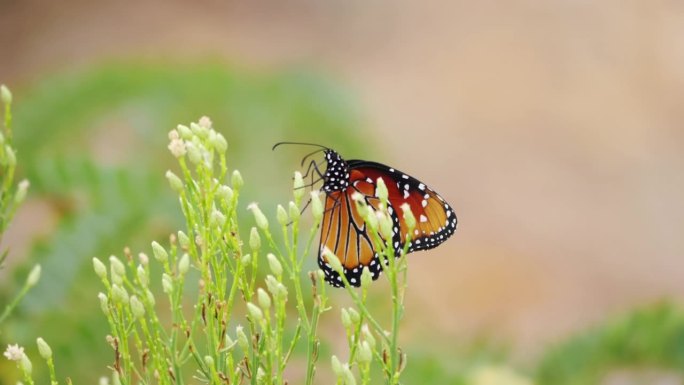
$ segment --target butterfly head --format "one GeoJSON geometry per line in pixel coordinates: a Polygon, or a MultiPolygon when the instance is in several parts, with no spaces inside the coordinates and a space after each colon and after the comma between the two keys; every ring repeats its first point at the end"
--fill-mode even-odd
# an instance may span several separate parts
{"type": "Polygon", "coordinates": [[[325,149],[325,158],[327,166],[324,176],[324,181],[323,190],[326,192],[330,192],[344,190],[349,186],[349,168],[347,163],[336,151],[329,149],[325,149]]]}

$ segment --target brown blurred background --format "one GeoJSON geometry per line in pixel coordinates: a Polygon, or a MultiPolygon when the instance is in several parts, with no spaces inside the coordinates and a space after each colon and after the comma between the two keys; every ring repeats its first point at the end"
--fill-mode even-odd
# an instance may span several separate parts
{"type": "Polygon", "coordinates": [[[484,332],[513,341],[517,351],[534,356],[544,344],[625,309],[665,297],[684,298],[684,250],[684,129],[684,3],[676,1],[455,1],[433,2],[383,1],[203,1],[97,2],[70,0],[56,2],[0,1],[0,81],[16,87],[38,81],[44,76],[118,58],[224,58],[248,68],[267,70],[303,64],[328,74],[361,101],[364,127],[387,158],[377,159],[411,173],[436,188],[458,211],[460,222],[455,238],[436,250],[411,256],[407,327],[413,331],[434,329],[447,336],[462,337],[484,332]]]}

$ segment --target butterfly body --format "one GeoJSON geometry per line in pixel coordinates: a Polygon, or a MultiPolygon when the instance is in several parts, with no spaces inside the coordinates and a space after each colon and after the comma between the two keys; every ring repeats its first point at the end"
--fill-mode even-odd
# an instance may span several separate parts
{"type": "Polygon", "coordinates": [[[323,176],[323,191],[326,197],[324,215],[322,221],[318,264],[325,274],[326,281],[336,287],[343,286],[343,281],[337,272],[333,270],[322,252],[326,247],[339,258],[348,282],[354,286],[359,286],[362,269],[368,268],[374,280],[380,275],[382,268],[378,254],[375,250],[365,222],[352,197],[355,192],[361,194],[366,204],[377,210],[381,209],[380,201],[376,195],[377,181],[381,177],[388,191],[388,204],[387,211],[392,221],[393,228],[392,239],[383,239],[387,244],[392,246],[398,257],[408,239],[408,252],[431,249],[442,243],[454,233],[457,223],[455,212],[440,195],[420,181],[403,172],[379,163],[361,160],[345,160],[334,150],[326,148],[324,152],[327,166],[323,176]],[[401,207],[404,203],[408,204],[416,221],[412,234],[408,234],[409,229],[403,218],[401,207]]]}

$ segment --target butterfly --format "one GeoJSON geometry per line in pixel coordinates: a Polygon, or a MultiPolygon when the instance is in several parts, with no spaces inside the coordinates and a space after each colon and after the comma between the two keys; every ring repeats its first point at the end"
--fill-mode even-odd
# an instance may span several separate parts
{"type": "MultiPolygon", "coordinates": [[[[321,148],[303,157],[302,166],[309,157],[319,152],[323,152],[326,165],[325,171],[321,171],[317,162],[311,160],[306,175],[313,170],[323,182],[322,189],[325,195],[324,212],[321,224],[321,232],[318,256],[318,265],[324,273],[326,282],[336,287],[344,287],[343,280],[327,261],[323,251],[327,248],[339,259],[348,282],[353,286],[360,286],[363,268],[369,269],[373,280],[377,279],[383,270],[379,254],[375,249],[362,215],[352,197],[354,193],[359,193],[366,204],[376,210],[380,209],[380,200],[376,194],[378,179],[382,179],[388,190],[388,204],[387,211],[392,220],[393,228],[391,239],[383,239],[389,246],[390,242],[399,257],[408,239],[408,253],[434,248],[444,242],[455,232],[457,225],[457,217],[452,207],[435,191],[419,180],[401,171],[377,162],[353,159],[348,161],[331,148],[310,143],[280,142],[274,148],[282,144],[296,144],[316,146],[321,148]],[[416,221],[412,234],[408,234],[409,229],[403,218],[401,206],[404,202],[408,204],[416,221]]],[[[312,181],[312,185],[319,181],[312,181]]]]}

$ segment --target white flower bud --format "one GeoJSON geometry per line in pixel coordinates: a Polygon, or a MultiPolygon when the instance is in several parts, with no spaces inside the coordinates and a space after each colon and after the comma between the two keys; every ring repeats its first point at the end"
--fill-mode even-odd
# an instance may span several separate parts
{"type": "Polygon", "coordinates": [[[252,210],[257,226],[262,230],[267,230],[268,228],[268,221],[267,219],[256,203],[253,203],[248,206],[248,210],[252,210]]]}
{"type": "Polygon", "coordinates": [[[38,264],[33,267],[28,276],[27,279],[26,283],[27,287],[32,287],[36,285],[40,279],[41,273],[41,266],[38,264]]]}
{"type": "Polygon", "coordinates": [[[241,327],[240,325],[236,327],[236,334],[238,341],[238,343],[241,348],[246,355],[249,350],[249,341],[244,331],[242,325],[241,327]]]}
{"type": "Polygon", "coordinates": [[[168,255],[166,251],[160,244],[155,241],[152,242],[153,254],[154,256],[159,262],[163,263],[167,261],[168,257],[168,255]]]}
{"type": "Polygon", "coordinates": [[[176,129],[180,135],[180,137],[186,140],[191,139],[193,135],[192,132],[189,127],[188,127],[184,125],[178,125],[176,129]]]}
{"type": "Polygon", "coordinates": [[[260,287],[257,291],[258,302],[260,307],[265,311],[268,311],[271,305],[271,300],[267,293],[261,288],[260,287]]]}
{"type": "Polygon", "coordinates": [[[175,192],[179,193],[183,191],[184,187],[183,183],[179,177],[174,173],[172,171],[168,170],[165,175],[171,187],[175,192]]]}
{"type": "Polygon", "coordinates": [[[369,267],[363,267],[361,275],[361,286],[364,288],[368,288],[372,282],[373,281],[372,274],[370,271],[369,267]]]}
{"type": "Polygon", "coordinates": [[[213,357],[212,357],[208,355],[204,357],[204,363],[210,368],[214,368],[215,363],[213,357]]]}
{"type": "Polygon", "coordinates": [[[289,220],[288,215],[285,209],[282,205],[278,204],[277,209],[276,217],[280,225],[285,226],[289,223],[289,220]]]}
{"type": "Polygon", "coordinates": [[[252,227],[250,231],[249,243],[251,250],[255,251],[260,249],[261,245],[261,242],[260,237],[258,231],[256,227],[252,227]]]}
{"type": "Polygon", "coordinates": [[[224,136],[220,133],[216,133],[215,137],[213,138],[212,139],[212,144],[218,153],[225,153],[228,145],[226,140],[224,136]]]}
{"type": "Polygon", "coordinates": [[[346,330],[350,330],[353,325],[347,309],[342,307],[341,312],[341,320],[343,325],[346,330]]]}
{"type": "Polygon", "coordinates": [[[380,234],[386,239],[392,240],[394,234],[393,229],[393,223],[391,218],[386,212],[382,211],[376,211],[376,216],[378,220],[379,230],[380,228],[380,234]]]}
{"type": "Polygon", "coordinates": [[[178,271],[181,276],[183,276],[188,272],[190,265],[190,261],[189,256],[186,252],[180,259],[179,263],[178,264],[178,271]]]}
{"type": "MultiPolygon", "coordinates": [[[[187,148],[186,144],[183,140],[178,138],[173,138],[175,139],[172,139],[167,147],[174,157],[179,158],[183,157],[187,152],[187,148]]],[[[176,131],[171,131],[174,132],[176,131]]]]}
{"type": "Polygon", "coordinates": [[[409,234],[413,228],[414,230],[416,225],[416,221],[410,206],[408,203],[403,203],[400,207],[403,213],[404,222],[405,222],[409,231],[409,234]]]}
{"type": "Polygon", "coordinates": [[[263,320],[263,313],[259,307],[250,302],[247,302],[247,309],[249,314],[253,321],[257,323],[261,323],[263,320]]]}
{"type": "Polygon", "coordinates": [[[214,209],[211,214],[210,219],[210,225],[213,226],[218,227],[222,227],[226,220],[226,218],[224,214],[218,210],[214,209]]]}
{"type": "Polygon", "coordinates": [[[275,276],[281,276],[283,271],[282,265],[281,264],[275,255],[271,253],[269,253],[268,255],[267,253],[267,258],[270,270],[272,271],[275,276]]]}
{"type": "Polygon", "coordinates": [[[339,259],[327,246],[325,246],[322,255],[330,266],[334,269],[333,270],[341,274],[343,273],[343,268],[339,259]]]}
{"type": "Polygon", "coordinates": [[[305,186],[302,175],[298,170],[294,174],[293,191],[293,195],[297,203],[301,202],[302,199],[305,193],[305,186]]]}
{"type": "Polygon", "coordinates": [[[171,294],[173,291],[173,281],[172,277],[165,273],[163,273],[162,278],[162,286],[163,292],[167,294],[171,294]]]}
{"type": "Polygon", "coordinates": [[[156,302],[155,298],[152,292],[148,289],[145,292],[145,297],[150,306],[154,306],[156,302]]]}
{"type": "Polygon", "coordinates": [[[99,259],[94,257],[92,260],[93,264],[93,267],[96,274],[99,278],[104,280],[107,276],[107,271],[106,267],[99,259]]]}
{"type": "Polygon", "coordinates": [[[372,351],[368,342],[366,341],[362,341],[358,349],[357,357],[357,361],[361,363],[367,363],[371,362],[372,358],[372,351]]]}
{"type": "Polygon", "coordinates": [[[147,287],[149,283],[149,277],[146,270],[145,269],[142,265],[138,265],[136,272],[137,277],[142,286],[147,287]]]}
{"type": "Polygon", "coordinates": [[[144,266],[148,266],[149,262],[149,258],[145,253],[141,252],[138,255],[138,259],[140,264],[144,266]]]}
{"type": "Polygon", "coordinates": [[[241,264],[246,265],[247,265],[251,262],[252,258],[250,254],[246,254],[242,256],[240,260],[241,264]]]}
{"type": "Polygon", "coordinates": [[[371,349],[375,348],[376,342],[375,337],[374,337],[367,324],[364,324],[361,329],[364,340],[367,341],[371,349]]]}
{"type": "Polygon", "coordinates": [[[234,194],[232,189],[228,186],[224,185],[220,185],[217,191],[217,194],[218,198],[224,202],[229,202],[231,201],[234,194]]]}
{"type": "Polygon", "coordinates": [[[121,304],[126,303],[129,301],[129,297],[127,291],[122,287],[116,284],[113,284],[111,288],[111,292],[112,298],[117,304],[121,304]]]}
{"type": "Polygon", "coordinates": [[[135,318],[140,318],[144,317],[145,313],[145,310],[143,305],[141,301],[134,295],[130,297],[130,303],[131,311],[135,318]]]}
{"type": "Polygon", "coordinates": [[[98,295],[98,300],[99,298],[101,308],[104,314],[106,315],[109,313],[108,300],[107,296],[103,293],[100,292],[98,295]]]}
{"type": "Polygon", "coordinates": [[[203,127],[207,129],[211,129],[213,124],[210,118],[206,116],[203,116],[199,119],[198,124],[202,127],[203,127]]]}
{"type": "Polygon", "coordinates": [[[181,248],[186,250],[189,248],[190,244],[190,240],[188,236],[182,231],[178,231],[177,235],[177,239],[179,244],[181,248]]]}
{"type": "Polygon", "coordinates": [[[25,376],[29,376],[30,377],[32,373],[32,366],[31,362],[26,354],[24,354],[21,358],[19,365],[25,376]]]}
{"type": "Polygon", "coordinates": [[[199,164],[202,160],[202,154],[200,149],[197,144],[196,144],[192,142],[189,142],[185,144],[185,148],[187,152],[188,158],[192,164],[199,164]]]}
{"type": "Polygon", "coordinates": [[[360,315],[359,314],[355,309],[350,307],[348,310],[349,316],[352,323],[353,324],[355,325],[359,323],[360,319],[360,315]]]}
{"type": "Polygon", "coordinates": [[[299,209],[295,203],[295,202],[290,201],[289,204],[288,211],[289,209],[289,215],[292,220],[292,221],[296,221],[300,218],[301,214],[299,209]]]}
{"type": "Polygon", "coordinates": [[[52,351],[50,347],[45,341],[44,339],[39,337],[38,339],[37,337],[37,344],[39,352],[39,353],[43,359],[48,360],[52,357],[52,351]]]}
{"type": "Polygon", "coordinates": [[[333,371],[338,378],[343,376],[343,368],[341,363],[338,358],[334,355],[331,358],[331,364],[333,371]]]}
{"type": "Polygon", "coordinates": [[[236,169],[237,170],[234,170],[231,177],[231,181],[233,188],[234,189],[239,191],[244,184],[244,181],[242,177],[240,172],[236,169]]]}
{"type": "Polygon", "coordinates": [[[320,222],[323,216],[324,210],[322,202],[320,197],[320,193],[317,191],[312,191],[310,195],[311,195],[311,200],[312,214],[315,222],[320,222]]]}
{"type": "Polygon", "coordinates": [[[110,268],[112,272],[117,274],[121,276],[125,276],[126,273],[124,264],[115,256],[111,255],[109,259],[110,261],[110,268]]]}
{"type": "Polygon", "coordinates": [[[382,177],[378,177],[376,184],[376,198],[377,196],[384,205],[388,200],[388,190],[382,177]]]}
{"type": "Polygon", "coordinates": [[[17,189],[16,193],[14,197],[15,204],[19,204],[24,201],[25,198],[30,184],[28,180],[24,179],[18,183],[17,189]]]}

